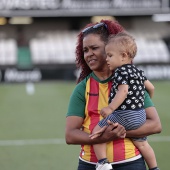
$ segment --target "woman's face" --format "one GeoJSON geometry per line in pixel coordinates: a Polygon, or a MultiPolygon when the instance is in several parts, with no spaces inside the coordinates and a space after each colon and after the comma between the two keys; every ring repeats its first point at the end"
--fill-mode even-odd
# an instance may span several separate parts
{"type": "Polygon", "coordinates": [[[83,40],[83,45],[84,59],[89,67],[92,71],[100,71],[107,67],[106,59],[105,48],[105,44],[101,39],[99,35],[95,34],[88,34],[83,40]]]}

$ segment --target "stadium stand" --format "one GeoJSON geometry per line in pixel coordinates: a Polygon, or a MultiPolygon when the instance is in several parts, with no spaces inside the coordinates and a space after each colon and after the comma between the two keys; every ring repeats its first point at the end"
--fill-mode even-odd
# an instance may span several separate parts
{"type": "Polygon", "coordinates": [[[1,53],[0,58],[0,65],[4,66],[7,65],[16,65],[17,61],[17,50],[18,50],[16,41],[13,39],[0,39],[0,55],[1,53]]]}
{"type": "Polygon", "coordinates": [[[137,44],[137,49],[138,47],[136,58],[135,56],[134,63],[137,64],[145,64],[154,63],[152,64],[170,63],[170,51],[164,40],[162,39],[161,34],[162,33],[155,32],[153,31],[152,33],[144,32],[138,32],[133,30],[129,30],[130,34],[133,35],[137,44]]]}
{"type": "Polygon", "coordinates": [[[53,31],[55,32],[50,31],[48,32],[43,32],[39,33],[37,37],[33,39],[31,39],[29,44],[31,52],[32,58],[32,62],[35,64],[67,64],[69,63],[73,64],[75,59],[74,60],[75,56],[74,53],[76,41],[76,32],[72,31],[53,31]]]}
{"type": "MultiPolygon", "coordinates": [[[[38,34],[38,36],[30,41],[30,47],[32,56],[32,60],[34,64],[67,64],[65,63],[74,64],[75,58],[74,52],[76,43],[76,35],[77,35],[75,31],[59,31],[51,32],[53,31],[49,32],[42,32],[38,34]]],[[[145,63],[165,63],[170,62],[170,53],[167,46],[164,41],[156,37],[148,38],[150,37],[143,37],[141,36],[145,34],[136,34],[135,37],[137,43],[138,49],[137,56],[134,61],[136,64],[145,63]]]]}
{"type": "Polygon", "coordinates": [[[134,63],[138,64],[141,63],[165,63],[170,62],[170,54],[168,49],[164,41],[160,39],[136,39],[138,50],[137,55],[134,60],[134,63]]]}
{"type": "MultiPolygon", "coordinates": [[[[38,32],[36,36],[29,41],[29,47],[18,47],[15,39],[8,39],[0,38],[0,65],[16,65],[22,68],[23,67],[27,68],[33,65],[68,64],[75,64],[75,51],[77,31],[68,31],[64,30],[64,31],[59,30],[57,31],[43,31],[38,32]]],[[[134,60],[134,64],[157,63],[170,63],[170,52],[167,45],[164,40],[156,36],[158,34],[154,34],[150,37],[144,34],[131,31],[130,33],[134,36],[137,44],[138,50],[137,55],[134,60]]]]}

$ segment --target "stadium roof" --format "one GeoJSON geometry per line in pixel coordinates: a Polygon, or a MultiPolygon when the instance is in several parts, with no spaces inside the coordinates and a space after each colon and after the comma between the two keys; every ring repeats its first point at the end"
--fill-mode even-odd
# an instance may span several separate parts
{"type": "Polygon", "coordinates": [[[159,13],[170,13],[170,1],[168,0],[116,0],[79,0],[50,0],[46,1],[38,0],[0,0],[0,16],[10,17],[13,16],[21,16],[44,17],[59,17],[80,16],[84,16],[105,15],[124,16],[145,15],[151,15],[159,13]]]}

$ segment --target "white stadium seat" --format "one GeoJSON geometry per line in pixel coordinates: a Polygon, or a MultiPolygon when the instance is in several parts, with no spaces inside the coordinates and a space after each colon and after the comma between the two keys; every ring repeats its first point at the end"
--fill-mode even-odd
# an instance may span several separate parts
{"type": "Polygon", "coordinates": [[[74,54],[76,43],[76,35],[78,34],[72,31],[56,31],[54,32],[48,32],[44,33],[42,32],[38,34],[38,37],[31,40],[29,45],[31,50],[32,58],[33,63],[38,64],[65,64],[74,63],[75,59],[75,52],[74,54]]]}
{"type": "Polygon", "coordinates": [[[0,65],[16,65],[17,61],[17,44],[15,40],[13,39],[0,39],[0,65]]]}
{"type": "MultiPolygon", "coordinates": [[[[39,32],[39,33],[36,38],[32,39],[30,42],[30,47],[32,56],[32,60],[34,64],[71,64],[75,63],[75,52],[77,33],[76,31],[65,31],[59,30],[61,31],[57,31],[39,32]]],[[[136,41],[138,49],[137,54],[134,60],[134,63],[138,64],[143,63],[165,63],[170,61],[170,53],[164,41],[159,38],[155,32],[152,36],[148,34],[134,32],[132,31],[131,35],[133,35],[136,41]]]]}

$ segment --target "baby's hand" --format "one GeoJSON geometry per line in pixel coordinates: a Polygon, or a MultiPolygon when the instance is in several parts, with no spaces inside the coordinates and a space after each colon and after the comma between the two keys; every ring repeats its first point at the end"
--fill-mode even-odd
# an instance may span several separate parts
{"type": "Polygon", "coordinates": [[[108,107],[103,107],[105,108],[101,109],[100,113],[103,118],[105,118],[112,113],[112,110],[108,107]]]}

